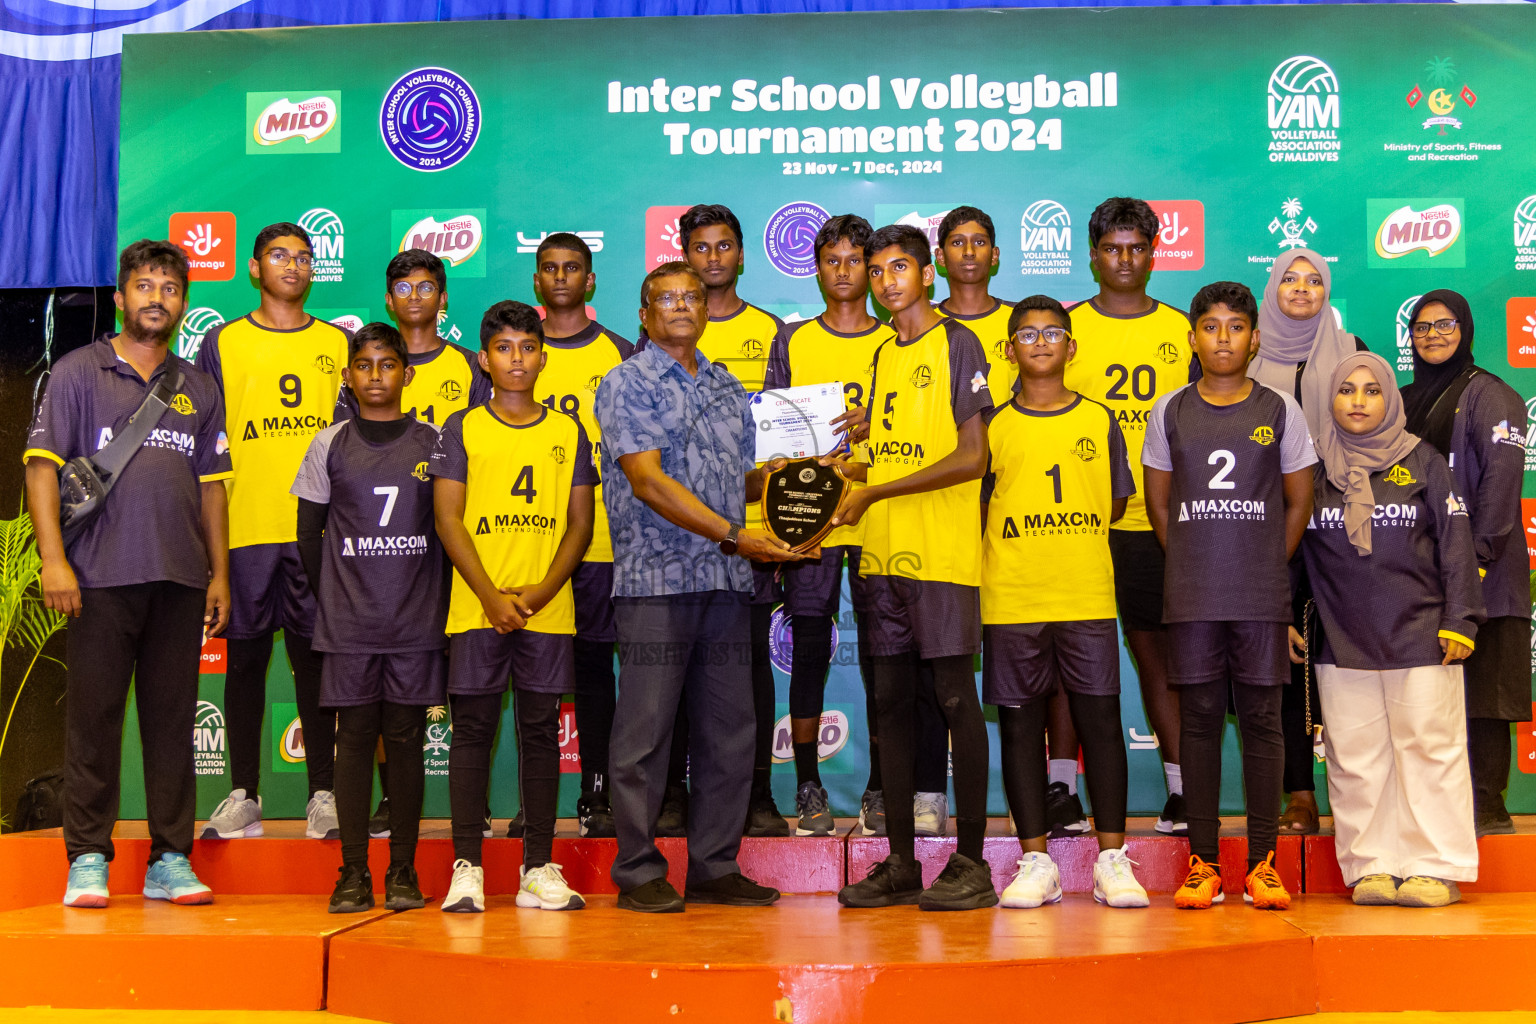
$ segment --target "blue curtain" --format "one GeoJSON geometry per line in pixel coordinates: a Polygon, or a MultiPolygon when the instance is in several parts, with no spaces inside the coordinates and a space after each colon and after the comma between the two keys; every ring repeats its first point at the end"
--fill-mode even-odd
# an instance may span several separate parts
{"type": "MultiPolygon", "coordinates": [[[[0,287],[66,287],[110,284],[114,281],[121,37],[126,33],[319,25],[464,20],[485,20],[932,9],[999,6],[979,0],[534,0],[114,0],[101,11],[102,0],[0,0],[0,197],[0,233],[10,257],[0,262],[0,287]]],[[[1160,6],[1258,2],[1254,0],[1120,0],[1119,6],[1160,6]]],[[[1091,0],[1029,0],[1012,6],[1104,6],[1091,0]]]]}

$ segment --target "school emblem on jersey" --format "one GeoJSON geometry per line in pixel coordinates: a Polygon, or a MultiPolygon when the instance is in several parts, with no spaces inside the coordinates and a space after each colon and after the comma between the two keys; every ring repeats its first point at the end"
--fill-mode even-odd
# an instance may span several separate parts
{"type": "Polygon", "coordinates": [[[1417,482],[1406,468],[1399,464],[1391,468],[1384,478],[1388,482],[1400,486],[1406,486],[1417,482]]]}
{"type": "Polygon", "coordinates": [[[427,472],[428,464],[425,460],[417,464],[411,473],[412,477],[422,482],[427,482],[429,478],[427,472]]]}
{"type": "Polygon", "coordinates": [[[588,380],[585,386],[588,391],[595,394],[603,378],[601,374],[594,374],[588,380]]]}
{"type": "Polygon", "coordinates": [[[550,451],[550,458],[558,465],[562,465],[566,462],[567,456],[565,448],[560,445],[554,445],[550,451]]]}
{"type": "Polygon", "coordinates": [[[1072,450],[1073,454],[1083,461],[1088,462],[1094,460],[1098,454],[1096,445],[1090,438],[1085,436],[1077,441],[1072,450]]]}
{"type": "Polygon", "coordinates": [[[755,359],[761,359],[764,355],[765,347],[763,342],[755,339],[747,339],[742,342],[740,349],[741,354],[744,358],[755,359]]]}
{"type": "Polygon", "coordinates": [[[1267,446],[1275,442],[1275,437],[1273,429],[1268,426],[1259,426],[1250,436],[1250,440],[1262,446],[1267,446]]]}
{"type": "Polygon", "coordinates": [[[1172,365],[1179,361],[1180,355],[1179,347],[1174,342],[1164,342],[1159,347],[1157,351],[1158,357],[1166,364],[1172,365]]]}
{"type": "Polygon", "coordinates": [[[326,374],[334,374],[335,370],[335,364],[333,359],[326,355],[322,354],[317,356],[314,362],[315,368],[326,374]]]}
{"type": "Polygon", "coordinates": [[[183,415],[194,415],[196,411],[191,399],[186,394],[177,394],[172,400],[169,407],[176,412],[183,415]]]}
{"type": "Polygon", "coordinates": [[[932,381],[932,372],[930,368],[927,364],[920,364],[912,373],[909,379],[910,383],[915,387],[921,389],[925,388],[931,385],[932,381]]]}
{"type": "Polygon", "coordinates": [[[995,343],[993,347],[993,355],[1000,361],[1005,361],[1008,357],[1008,350],[1009,340],[1004,338],[995,343]]]}
{"type": "Polygon", "coordinates": [[[463,389],[461,385],[455,381],[448,380],[443,382],[437,393],[438,397],[448,401],[457,401],[462,397],[463,389]]]}

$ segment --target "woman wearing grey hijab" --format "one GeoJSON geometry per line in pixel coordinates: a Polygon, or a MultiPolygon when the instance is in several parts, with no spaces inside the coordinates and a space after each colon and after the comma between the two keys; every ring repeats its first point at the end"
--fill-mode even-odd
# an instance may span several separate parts
{"type": "MultiPolygon", "coordinates": [[[[1248,368],[1250,377],[1298,399],[1313,437],[1317,436],[1321,420],[1328,417],[1332,399],[1329,388],[1332,370],[1344,356],[1367,349],[1362,341],[1341,329],[1331,302],[1331,271],[1325,258],[1309,248],[1296,248],[1280,256],[1271,268],[1260,305],[1258,323],[1261,349],[1248,368]]],[[[1291,680],[1282,693],[1282,732],[1285,746],[1284,783],[1288,803],[1278,825],[1282,833],[1313,834],[1319,830],[1319,815],[1314,782],[1314,724],[1321,721],[1315,684],[1308,664],[1293,667],[1291,680]]],[[[1310,612],[1310,592],[1298,558],[1292,565],[1293,619],[1305,633],[1317,633],[1315,618],[1310,612]]]]}
{"type": "MultiPolygon", "coordinates": [[[[1331,375],[1331,415],[1319,425],[1314,514],[1301,547],[1325,631],[1314,657],[1326,727],[1324,737],[1336,854],[1346,884],[1354,887],[1353,902],[1364,905],[1443,906],[1459,900],[1458,882],[1475,880],[1479,859],[1472,819],[1472,791],[1466,744],[1462,659],[1472,652],[1484,611],[1468,516],[1445,459],[1431,446],[1406,430],[1402,399],[1387,361],[1373,353],[1359,353],[1342,358],[1331,375]]],[[[1300,634],[1292,630],[1293,661],[1305,646],[1300,634]]]]}

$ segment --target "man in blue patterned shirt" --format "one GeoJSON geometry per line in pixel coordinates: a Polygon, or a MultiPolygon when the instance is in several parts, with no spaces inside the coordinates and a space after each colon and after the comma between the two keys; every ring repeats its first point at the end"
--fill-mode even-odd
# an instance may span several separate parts
{"type": "Polygon", "coordinates": [[[707,318],[704,284],[695,270],[679,260],[655,268],[642,283],[640,313],[651,343],[605,375],[596,395],[596,414],[603,437],[601,468],[614,553],[615,619],[619,638],[620,676],[611,751],[613,808],[619,850],[612,872],[621,908],[644,912],[683,911],[684,901],[666,880],[667,864],[653,838],[664,791],[675,714],[680,700],[688,701],[692,785],[686,899],[696,902],[744,906],[771,905],[780,893],[742,877],[736,860],[749,798],[754,743],[748,630],[752,575],[747,559],[770,563],[803,558],[766,531],[744,529],[746,502],[759,498],[765,474],[783,463],[755,466],[755,425],[740,381],[696,351],[707,318]]]}

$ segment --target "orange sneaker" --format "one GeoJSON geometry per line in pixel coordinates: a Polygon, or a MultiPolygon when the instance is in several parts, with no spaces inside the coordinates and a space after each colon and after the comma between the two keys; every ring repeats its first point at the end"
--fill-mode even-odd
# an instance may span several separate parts
{"type": "Polygon", "coordinates": [[[1288,909],[1291,898],[1273,865],[1274,854],[1272,850],[1264,861],[1254,867],[1246,878],[1244,897],[1245,901],[1253,904],[1256,909],[1288,909]]]}
{"type": "Polygon", "coordinates": [[[1192,855],[1190,859],[1190,869],[1185,881],[1175,894],[1175,907],[1188,909],[1206,909],[1224,900],[1221,877],[1216,866],[1192,855]]]}

